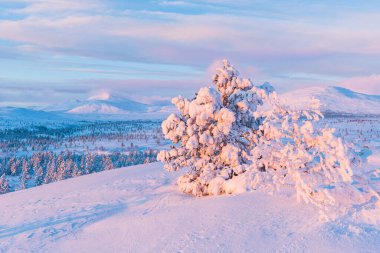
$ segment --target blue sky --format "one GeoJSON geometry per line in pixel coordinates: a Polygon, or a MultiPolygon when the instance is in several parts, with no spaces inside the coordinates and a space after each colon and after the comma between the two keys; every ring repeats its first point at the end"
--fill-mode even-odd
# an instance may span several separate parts
{"type": "Polygon", "coordinates": [[[83,99],[97,92],[107,90],[113,93],[121,94],[147,102],[180,94],[191,96],[199,87],[210,84],[209,80],[218,60],[227,58],[240,69],[241,73],[257,83],[270,81],[280,93],[302,87],[321,85],[340,85],[360,92],[380,94],[380,31],[380,2],[372,0],[366,1],[341,0],[333,1],[306,1],[296,0],[284,1],[244,0],[226,1],[222,0],[188,1],[68,0],[0,0],[0,105],[40,105],[76,99],[83,99]]]}

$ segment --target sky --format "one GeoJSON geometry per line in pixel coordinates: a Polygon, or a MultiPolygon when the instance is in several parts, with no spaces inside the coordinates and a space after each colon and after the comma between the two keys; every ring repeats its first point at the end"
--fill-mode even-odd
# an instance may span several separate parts
{"type": "Polygon", "coordinates": [[[239,70],[243,77],[249,77],[256,85],[268,81],[281,93],[302,87],[326,85],[341,86],[363,93],[380,95],[380,1],[374,0],[359,1],[353,0],[323,0],[319,1],[305,0],[276,1],[272,0],[196,0],[192,1],[145,0],[0,0],[0,105],[25,106],[44,105],[78,99],[84,99],[104,91],[133,98],[141,102],[150,103],[167,99],[178,94],[190,97],[202,86],[211,85],[210,80],[218,61],[227,57],[239,70]]]}

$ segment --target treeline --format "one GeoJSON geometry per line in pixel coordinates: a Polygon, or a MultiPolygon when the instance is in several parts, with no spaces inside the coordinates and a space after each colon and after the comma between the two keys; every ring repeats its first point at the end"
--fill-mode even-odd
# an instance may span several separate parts
{"type": "Polygon", "coordinates": [[[118,152],[114,152],[110,154],[106,153],[74,153],[70,151],[61,152],[57,154],[49,151],[45,152],[37,152],[30,156],[16,156],[4,158],[0,158],[0,195],[8,192],[40,185],[88,174],[137,164],[148,163],[156,161],[157,151],[149,149],[144,151],[137,150],[123,153],[118,152]]]}
{"type": "Polygon", "coordinates": [[[150,141],[159,145],[164,139],[160,129],[160,123],[155,121],[128,121],[124,122],[98,122],[94,123],[82,122],[77,122],[71,125],[49,127],[37,125],[27,126],[29,127],[8,128],[0,129],[0,152],[7,154],[19,152],[57,151],[67,149],[72,149],[89,146],[93,146],[103,141],[111,142],[117,142],[122,144],[126,142],[146,142],[150,141]]]}

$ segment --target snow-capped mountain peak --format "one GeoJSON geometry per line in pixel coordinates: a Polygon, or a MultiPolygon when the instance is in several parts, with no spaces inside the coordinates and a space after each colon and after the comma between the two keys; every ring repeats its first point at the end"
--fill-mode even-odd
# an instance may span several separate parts
{"type": "Polygon", "coordinates": [[[102,92],[101,92],[97,94],[91,96],[87,99],[91,101],[92,100],[109,100],[111,98],[111,94],[108,92],[104,92],[106,91],[102,92]]]}
{"type": "Polygon", "coordinates": [[[114,96],[109,93],[104,92],[91,97],[84,101],[83,101],[76,106],[66,111],[67,113],[82,114],[122,114],[138,112],[144,112],[148,111],[149,105],[137,102],[127,98],[120,97],[114,96]]]}

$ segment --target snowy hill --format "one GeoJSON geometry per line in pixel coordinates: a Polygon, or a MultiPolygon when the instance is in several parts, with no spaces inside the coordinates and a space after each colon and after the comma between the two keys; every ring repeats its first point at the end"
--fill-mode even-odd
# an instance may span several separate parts
{"type": "MultiPolygon", "coordinates": [[[[97,96],[91,97],[85,100],[76,100],[54,104],[49,106],[30,108],[0,107],[0,119],[29,119],[33,120],[60,119],[86,119],[90,120],[95,119],[115,120],[126,119],[162,119],[166,117],[176,109],[167,100],[149,104],[141,103],[127,98],[116,96],[108,93],[104,93],[97,96]]],[[[312,87],[292,91],[279,96],[284,103],[288,103],[297,108],[303,108],[308,106],[313,97],[321,101],[321,111],[328,112],[342,113],[363,114],[373,114],[380,115],[380,96],[357,93],[353,91],[340,87],[312,87]]]]}
{"type": "Polygon", "coordinates": [[[83,103],[83,101],[78,99],[74,99],[76,100],[68,101],[63,103],[59,103],[53,104],[47,106],[37,107],[39,110],[49,112],[60,113],[64,113],[74,108],[82,105],[83,103]]]}
{"type": "Polygon", "coordinates": [[[270,196],[260,191],[233,196],[227,196],[196,198],[178,192],[174,184],[177,174],[165,172],[160,163],[155,163],[102,172],[16,192],[0,195],[0,252],[7,252],[368,252],[378,252],[380,239],[380,218],[375,214],[358,212],[353,215],[353,219],[343,218],[333,222],[322,222],[318,220],[318,212],[311,206],[296,203],[295,197],[283,195],[270,196]]]}
{"type": "Polygon", "coordinates": [[[358,93],[342,87],[330,87],[313,87],[296,90],[280,95],[280,97],[284,103],[288,103],[298,108],[307,107],[313,98],[320,100],[321,106],[321,110],[325,112],[360,114],[373,114],[380,115],[380,96],[376,95],[370,95],[358,93]]]}
{"type": "Polygon", "coordinates": [[[174,107],[165,100],[161,100],[149,104],[138,102],[134,100],[104,92],[95,96],[90,97],[84,100],[75,100],[51,105],[39,108],[39,110],[58,115],[65,118],[92,120],[94,119],[99,120],[112,120],[135,119],[162,119],[171,113],[174,107]]]}
{"type": "Polygon", "coordinates": [[[76,100],[71,102],[53,105],[48,107],[44,108],[44,110],[49,111],[61,112],[72,114],[119,114],[134,113],[145,112],[149,111],[149,105],[141,103],[125,98],[112,95],[108,93],[104,93],[97,96],[90,97],[86,100],[76,100]]]}
{"type": "Polygon", "coordinates": [[[27,108],[7,107],[0,107],[0,119],[11,120],[26,120],[30,121],[30,120],[34,121],[43,120],[56,120],[61,118],[60,116],[54,113],[40,110],[36,110],[27,108]]]}

